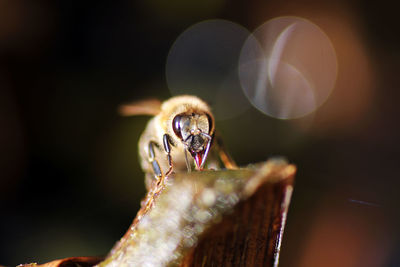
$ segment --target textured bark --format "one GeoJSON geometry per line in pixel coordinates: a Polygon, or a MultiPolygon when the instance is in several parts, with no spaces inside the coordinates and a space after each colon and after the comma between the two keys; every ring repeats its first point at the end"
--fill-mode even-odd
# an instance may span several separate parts
{"type": "Polygon", "coordinates": [[[177,174],[168,181],[165,186],[160,185],[148,194],[142,205],[142,209],[128,231],[100,266],[277,266],[279,257],[280,245],[288,207],[293,187],[295,167],[280,159],[274,159],[265,163],[234,171],[211,171],[177,174]]]}
{"type": "Polygon", "coordinates": [[[197,246],[190,254],[185,257],[182,266],[277,266],[279,258],[280,245],[288,206],[290,198],[291,190],[293,179],[289,178],[277,183],[267,183],[260,187],[254,195],[247,200],[239,203],[232,214],[225,216],[221,223],[213,227],[202,239],[197,246]]]}

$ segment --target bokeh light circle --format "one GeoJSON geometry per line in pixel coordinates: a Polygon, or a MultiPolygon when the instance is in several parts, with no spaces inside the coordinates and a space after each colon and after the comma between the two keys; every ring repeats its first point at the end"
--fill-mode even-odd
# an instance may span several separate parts
{"type": "Polygon", "coordinates": [[[217,119],[226,119],[231,118],[245,111],[250,105],[242,90],[237,69],[240,54],[244,43],[250,34],[250,32],[238,24],[225,20],[209,20],[198,23],[190,27],[179,36],[171,48],[167,59],[166,68],[166,75],[167,83],[172,95],[189,94],[197,95],[211,104],[214,114],[217,119]]]}
{"type": "Polygon", "coordinates": [[[325,102],[334,87],[337,75],[337,60],[334,48],[326,34],[316,25],[309,21],[298,17],[280,17],[271,20],[260,26],[246,41],[241,52],[239,63],[239,76],[244,93],[255,107],[269,116],[282,119],[291,119],[303,117],[314,111],[325,102]]]}

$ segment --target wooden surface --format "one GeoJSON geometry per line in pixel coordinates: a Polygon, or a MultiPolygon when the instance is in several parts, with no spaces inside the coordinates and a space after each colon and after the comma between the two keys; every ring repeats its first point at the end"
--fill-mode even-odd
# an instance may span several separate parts
{"type": "Polygon", "coordinates": [[[288,203],[292,189],[293,177],[274,184],[265,184],[251,197],[247,200],[239,203],[232,214],[225,216],[222,222],[212,228],[203,238],[198,245],[184,260],[182,266],[188,267],[215,266],[277,266],[279,258],[280,240],[284,226],[288,203]]]}
{"type": "Polygon", "coordinates": [[[149,191],[148,195],[142,203],[142,209],[127,232],[115,246],[105,260],[98,265],[108,267],[123,266],[277,266],[279,257],[280,244],[286,218],[287,210],[290,200],[296,167],[280,158],[275,158],[262,163],[235,170],[208,171],[177,174],[162,187],[149,191]]]}

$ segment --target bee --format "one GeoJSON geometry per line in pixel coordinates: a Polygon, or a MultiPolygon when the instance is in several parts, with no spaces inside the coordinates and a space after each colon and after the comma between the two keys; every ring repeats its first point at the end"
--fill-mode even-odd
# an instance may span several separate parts
{"type": "Polygon", "coordinates": [[[197,170],[203,170],[208,159],[207,166],[214,168],[219,168],[221,162],[225,168],[232,169],[238,168],[235,163],[224,148],[221,140],[215,129],[215,121],[210,108],[205,102],[196,96],[186,95],[172,97],[162,103],[157,100],[146,100],[127,105],[121,106],[120,113],[125,116],[136,115],[152,115],[154,116],[148,123],[139,140],[139,154],[141,161],[141,166],[146,175],[145,182],[148,190],[154,182],[161,182],[173,172],[178,172],[191,171],[193,167],[197,170]],[[212,147],[215,147],[212,154],[212,147]]]}

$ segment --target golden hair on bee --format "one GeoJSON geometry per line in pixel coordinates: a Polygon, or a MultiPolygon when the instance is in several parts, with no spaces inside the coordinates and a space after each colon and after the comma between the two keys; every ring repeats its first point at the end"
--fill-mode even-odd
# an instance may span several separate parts
{"type": "MultiPolygon", "coordinates": [[[[214,119],[210,107],[204,101],[199,98],[195,96],[185,95],[179,96],[173,97],[166,101],[162,103],[161,107],[161,111],[159,115],[159,123],[162,124],[164,129],[168,131],[168,130],[172,130],[173,122],[174,117],[179,114],[185,114],[189,115],[194,114],[206,114],[210,116],[213,123],[214,119]]],[[[210,129],[212,133],[214,129],[210,129]]],[[[172,133],[169,131],[170,135],[172,133]]]]}

